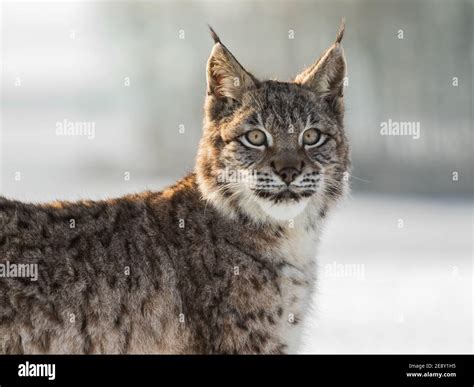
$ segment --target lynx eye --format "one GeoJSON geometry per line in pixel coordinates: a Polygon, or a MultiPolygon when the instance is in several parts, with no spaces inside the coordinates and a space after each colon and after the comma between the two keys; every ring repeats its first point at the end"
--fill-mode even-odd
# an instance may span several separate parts
{"type": "Polygon", "coordinates": [[[266,136],[266,134],[262,131],[258,129],[254,129],[249,131],[242,137],[242,139],[245,145],[256,147],[260,147],[265,145],[267,141],[266,136]]]}
{"type": "Polygon", "coordinates": [[[316,144],[319,138],[319,132],[315,129],[309,129],[305,131],[303,135],[303,144],[308,145],[312,145],[316,144]]]}
{"type": "Polygon", "coordinates": [[[320,145],[324,142],[325,138],[325,136],[320,133],[317,129],[312,128],[305,131],[302,136],[302,141],[303,145],[308,146],[316,146],[320,145]]]}

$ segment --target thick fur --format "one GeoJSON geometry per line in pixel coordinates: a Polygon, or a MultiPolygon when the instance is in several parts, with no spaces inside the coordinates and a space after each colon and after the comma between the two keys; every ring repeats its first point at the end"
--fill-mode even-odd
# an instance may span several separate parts
{"type": "Polygon", "coordinates": [[[342,83],[345,63],[340,45],[341,31],[336,42],[322,58],[292,82],[259,81],[244,69],[217,37],[208,65],[208,93],[205,106],[204,132],[194,172],[163,192],[146,192],[106,201],[62,202],[40,205],[0,199],[0,263],[37,264],[39,278],[0,278],[0,353],[291,353],[297,351],[301,338],[301,324],[308,309],[315,280],[315,252],[322,224],[328,211],[347,189],[347,174],[350,168],[349,149],[343,127],[342,83]],[[262,150],[245,146],[241,138],[248,131],[256,128],[266,132],[268,143],[262,150]],[[311,127],[317,128],[326,140],[320,147],[306,148],[301,145],[301,133],[311,127]],[[298,169],[299,175],[288,187],[283,184],[278,171],[285,167],[298,169]],[[255,180],[222,178],[223,171],[243,172],[255,180]]]}

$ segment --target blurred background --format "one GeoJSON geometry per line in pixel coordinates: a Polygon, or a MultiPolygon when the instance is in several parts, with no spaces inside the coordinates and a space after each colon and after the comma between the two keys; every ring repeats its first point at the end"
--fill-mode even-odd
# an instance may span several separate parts
{"type": "Polygon", "coordinates": [[[289,80],[313,61],[333,42],[341,17],[347,17],[344,44],[348,65],[346,84],[346,129],[353,148],[352,195],[331,215],[318,256],[318,288],[302,348],[303,353],[465,353],[473,352],[473,150],[472,146],[473,8],[472,1],[238,1],[76,2],[5,2],[1,4],[1,62],[0,195],[26,201],[41,202],[57,199],[107,198],[148,189],[160,189],[192,170],[202,127],[206,61],[213,45],[206,26],[208,22],[243,65],[258,77],[289,80]],[[388,123],[406,123],[419,131],[419,136],[381,135],[381,128],[388,123]]]}

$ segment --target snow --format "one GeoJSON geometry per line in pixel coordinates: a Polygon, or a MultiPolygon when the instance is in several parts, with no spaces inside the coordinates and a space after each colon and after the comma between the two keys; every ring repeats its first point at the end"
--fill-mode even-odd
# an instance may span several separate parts
{"type": "Polygon", "coordinates": [[[319,279],[311,313],[308,321],[302,353],[473,353],[473,339],[472,202],[462,201],[356,195],[334,213],[326,230],[318,257],[318,271],[319,279]],[[403,219],[403,228],[399,228],[399,219],[403,219]]]}

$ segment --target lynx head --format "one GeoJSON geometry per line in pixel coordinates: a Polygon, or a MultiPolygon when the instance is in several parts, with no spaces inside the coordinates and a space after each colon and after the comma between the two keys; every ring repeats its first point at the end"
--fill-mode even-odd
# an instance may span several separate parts
{"type": "Polygon", "coordinates": [[[350,166],[349,149],[343,126],[343,83],[345,75],[345,60],[341,43],[345,27],[342,23],[335,42],[316,62],[301,73],[292,82],[260,81],[242,66],[211,29],[215,43],[207,65],[207,94],[205,106],[204,133],[200,144],[196,169],[199,185],[204,197],[218,207],[232,214],[242,214],[259,222],[269,222],[295,218],[301,213],[324,210],[344,193],[350,166]]]}

